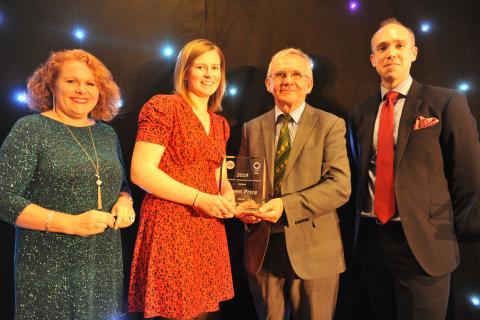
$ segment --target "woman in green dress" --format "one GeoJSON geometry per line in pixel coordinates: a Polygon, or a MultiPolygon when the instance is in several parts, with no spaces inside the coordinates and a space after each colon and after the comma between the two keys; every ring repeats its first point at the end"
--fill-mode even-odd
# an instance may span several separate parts
{"type": "Polygon", "coordinates": [[[36,70],[28,82],[29,106],[38,113],[24,117],[18,120],[3,143],[0,153],[0,219],[13,224],[16,229],[15,262],[15,319],[110,319],[122,314],[123,286],[123,272],[121,242],[119,228],[129,227],[134,221],[135,216],[125,174],[118,138],[113,129],[100,121],[109,121],[118,113],[119,89],[105,65],[92,55],[82,50],[66,50],[52,53],[48,60],[36,70]]]}

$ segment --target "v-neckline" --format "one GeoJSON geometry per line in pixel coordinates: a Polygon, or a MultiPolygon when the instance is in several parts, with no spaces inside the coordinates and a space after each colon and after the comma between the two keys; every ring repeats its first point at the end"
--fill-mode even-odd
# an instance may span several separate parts
{"type": "Polygon", "coordinates": [[[207,129],[204,125],[204,124],[198,116],[194,113],[192,108],[192,111],[203,129],[204,133],[205,131],[206,136],[210,136],[210,133],[212,129],[212,118],[209,112],[207,112],[209,116],[209,120],[208,118],[209,123],[208,132],[207,129]]]}
{"type": "Polygon", "coordinates": [[[188,107],[195,118],[196,120],[200,125],[203,130],[202,131],[204,132],[207,137],[209,137],[212,130],[212,115],[211,113],[207,111],[207,113],[209,117],[209,127],[207,132],[207,130],[200,118],[197,115],[193,109],[194,108],[187,104],[188,107]]]}

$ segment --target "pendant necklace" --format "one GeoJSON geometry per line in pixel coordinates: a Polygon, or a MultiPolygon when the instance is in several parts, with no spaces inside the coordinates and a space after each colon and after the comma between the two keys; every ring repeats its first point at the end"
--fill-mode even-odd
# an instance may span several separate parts
{"type": "Polygon", "coordinates": [[[84,147],[76,137],[69,127],[62,121],[61,121],[67,130],[83,151],[88,158],[92,164],[95,170],[96,181],[97,191],[97,209],[100,210],[102,209],[102,201],[101,186],[103,182],[100,178],[100,169],[98,157],[96,148],[90,126],[87,127],[89,132],[90,138],[93,148],[95,155],[95,163],[92,158],[88,153],[84,147]]]}

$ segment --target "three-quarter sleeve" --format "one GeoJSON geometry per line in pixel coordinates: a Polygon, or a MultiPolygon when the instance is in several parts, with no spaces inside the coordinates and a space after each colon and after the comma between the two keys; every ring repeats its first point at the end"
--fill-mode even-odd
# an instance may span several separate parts
{"type": "Polygon", "coordinates": [[[18,216],[31,201],[25,197],[25,192],[34,177],[38,161],[38,157],[40,145],[38,142],[38,131],[33,129],[28,117],[18,120],[4,141],[0,150],[0,219],[5,221],[14,225],[18,216]]]}
{"type": "Polygon", "coordinates": [[[156,95],[149,100],[142,108],[138,120],[138,129],[136,141],[141,141],[153,143],[167,147],[169,143],[174,125],[175,101],[175,96],[167,95],[156,95]]]}
{"type": "Polygon", "coordinates": [[[112,127],[113,134],[114,132],[116,142],[117,156],[119,161],[121,165],[122,177],[122,182],[120,192],[126,192],[130,194],[132,194],[131,187],[127,177],[126,171],[123,158],[121,146],[118,136],[113,128],[112,127]]]}

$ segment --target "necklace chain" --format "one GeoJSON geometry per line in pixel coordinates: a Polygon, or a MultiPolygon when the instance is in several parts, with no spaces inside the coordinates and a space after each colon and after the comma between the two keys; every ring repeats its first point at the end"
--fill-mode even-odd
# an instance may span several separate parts
{"type": "Polygon", "coordinates": [[[95,172],[97,189],[97,197],[98,203],[97,207],[100,211],[102,208],[102,204],[101,189],[102,181],[100,178],[100,169],[97,151],[96,148],[90,126],[87,127],[89,132],[90,139],[94,150],[95,158],[95,162],[82,144],[80,142],[68,126],[62,121],[63,124],[67,130],[80,147],[92,164],[94,168],[95,172]]]}

